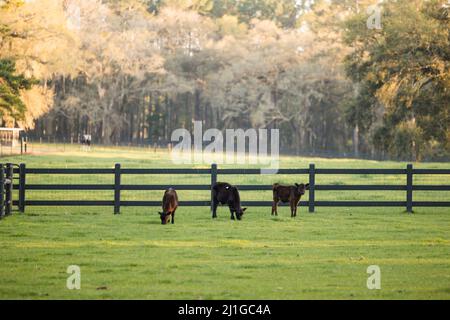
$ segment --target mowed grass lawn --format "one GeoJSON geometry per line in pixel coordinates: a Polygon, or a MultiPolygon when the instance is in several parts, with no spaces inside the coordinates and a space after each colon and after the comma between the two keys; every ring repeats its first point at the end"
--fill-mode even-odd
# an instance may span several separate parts
{"type": "MultiPolygon", "coordinates": [[[[25,215],[16,213],[0,221],[0,299],[285,299],[450,299],[450,208],[416,208],[413,215],[405,213],[404,208],[317,208],[313,215],[301,206],[297,218],[291,220],[288,207],[279,208],[279,217],[271,217],[269,208],[249,208],[241,221],[230,221],[227,208],[219,208],[218,220],[211,220],[208,208],[179,207],[175,224],[162,226],[157,214],[158,208],[122,208],[120,215],[113,216],[111,207],[27,207],[25,215]],[[78,265],[81,269],[81,290],[68,290],[66,286],[68,265],[78,265]],[[381,270],[381,290],[367,290],[367,268],[377,264],[381,270]]],[[[174,167],[167,152],[130,148],[94,148],[89,152],[81,152],[77,146],[40,152],[36,147],[34,155],[2,158],[2,162],[26,163],[28,167],[111,168],[119,161],[123,168],[163,168],[174,167]]],[[[314,162],[317,168],[405,168],[405,163],[356,160],[282,157],[281,168],[304,168],[314,162]]],[[[405,191],[388,191],[338,192],[316,191],[316,200],[405,200],[405,191]]],[[[404,176],[331,175],[316,177],[316,184],[405,184],[404,176]]],[[[26,197],[31,200],[56,199],[112,200],[110,191],[68,191],[61,192],[29,191],[26,197]]],[[[153,176],[123,176],[123,183],[150,184],[209,184],[209,176],[153,176]]],[[[239,184],[259,184],[307,182],[308,176],[219,176],[219,180],[239,184]]],[[[112,183],[112,176],[29,176],[28,183],[112,183]]],[[[162,198],[162,191],[124,192],[122,200],[158,200],[162,198]]],[[[414,192],[414,200],[450,201],[450,192],[414,192]]],[[[416,184],[449,184],[449,175],[415,177],[416,184]]],[[[180,200],[206,200],[210,197],[207,191],[179,191],[180,200]]],[[[242,200],[271,200],[271,192],[242,192],[242,200]]],[[[448,163],[413,164],[419,168],[450,168],[448,163]]]]}

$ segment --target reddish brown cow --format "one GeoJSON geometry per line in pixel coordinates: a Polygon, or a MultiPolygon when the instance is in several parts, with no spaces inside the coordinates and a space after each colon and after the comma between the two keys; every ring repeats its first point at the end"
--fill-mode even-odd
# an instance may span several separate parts
{"type": "Polygon", "coordinates": [[[162,205],[163,212],[159,212],[162,224],[167,224],[171,218],[171,223],[174,224],[174,220],[175,212],[178,206],[178,198],[177,194],[175,190],[171,188],[169,188],[169,189],[165,191],[163,198],[162,205]]]}
{"type": "Polygon", "coordinates": [[[289,201],[291,213],[291,217],[296,217],[297,211],[297,207],[300,200],[301,196],[305,194],[305,191],[309,189],[309,184],[302,184],[304,183],[298,184],[296,182],[294,186],[284,186],[277,183],[273,185],[273,196],[272,215],[277,215],[277,206],[278,202],[288,203],[289,201]]]}

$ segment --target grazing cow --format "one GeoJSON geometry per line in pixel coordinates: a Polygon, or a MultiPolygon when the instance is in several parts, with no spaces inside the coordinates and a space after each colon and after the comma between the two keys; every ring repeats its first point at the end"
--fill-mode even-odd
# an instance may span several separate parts
{"type": "Polygon", "coordinates": [[[164,192],[162,207],[163,212],[159,212],[160,218],[161,218],[161,222],[163,225],[168,223],[170,218],[171,219],[171,223],[174,224],[174,220],[175,212],[178,206],[178,198],[177,194],[175,190],[171,188],[170,188],[164,192]]]}
{"type": "Polygon", "coordinates": [[[237,188],[227,183],[217,182],[213,187],[213,218],[217,218],[216,210],[219,204],[225,205],[224,204],[228,205],[231,215],[231,219],[234,220],[236,215],[237,220],[241,220],[242,216],[247,208],[241,208],[240,199],[239,193],[237,188]]]}
{"type": "Polygon", "coordinates": [[[302,195],[304,195],[306,190],[309,190],[309,183],[305,185],[304,183],[298,184],[296,182],[294,186],[285,186],[275,183],[273,186],[273,196],[272,215],[277,215],[277,205],[279,201],[285,203],[289,202],[290,206],[291,213],[291,217],[296,217],[297,213],[297,207],[299,202],[302,195]]]}

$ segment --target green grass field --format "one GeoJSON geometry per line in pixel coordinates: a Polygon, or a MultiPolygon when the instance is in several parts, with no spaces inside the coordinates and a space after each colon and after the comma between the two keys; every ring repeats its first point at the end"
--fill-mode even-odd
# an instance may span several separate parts
{"type": "MultiPolygon", "coordinates": [[[[211,220],[208,208],[178,208],[175,225],[161,226],[157,208],[122,208],[122,214],[114,216],[110,207],[28,207],[23,215],[16,213],[0,221],[0,299],[285,299],[450,299],[450,208],[415,208],[415,213],[409,216],[403,208],[317,208],[313,215],[301,206],[297,218],[291,220],[288,207],[279,208],[279,217],[271,217],[269,208],[249,208],[241,221],[230,221],[227,208],[219,208],[218,220],[211,220]],[[81,290],[68,290],[66,286],[68,265],[78,265],[81,269],[81,290]],[[381,267],[381,290],[367,290],[367,268],[370,264],[381,267]]],[[[167,152],[133,148],[94,148],[89,152],[81,152],[78,147],[67,147],[41,153],[37,146],[33,155],[2,158],[2,162],[26,163],[28,168],[39,167],[77,168],[82,167],[112,168],[117,161],[125,168],[163,168],[174,167],[167,152]]],[[[281,168],[304,168],[314,162],[317,168],[404,168],[406,163],[339,159],[281,157],[281,168]]],[[[405,200],[405,191],[325,192],[316,191],[316,200],[405,200]]],[[[316,177],[316,184],[405,184],[405,176],[338,175],[316,177]]],[[[57,192],[31,191],[26,193],[29,200],[58,199],[112,200],[113,194],[108,191],[65,191],[57,192]]],[[[153,184],[209,184],[209,176],[155,176],[125,176],[122,183],[153,184]]],[[[27,183],[113,183],[113,176],[72,176],[28,175],[27,183]]],[[[247,184],[307,182],[308,176],[219,176],[219,180],[237,184],[247,184]]],[[[133,192],[123,192],[122,200],[161,200],[163,192],[145,191],[133,192]]],[[[450,201],[450,192],[414,192],[414,200],[450,201]]],[[[449,184],[449,176],[415,176],[415,184],[449,184]]],[[[179,191],[180,200],[208,200],[210,195],[207,191],[179,191]]],[[[271,200],[271,192],[241,191],[242,200],[271,200]]],[[[413,164],[418,168],[450,168],[450,163],[413,164]]]]}

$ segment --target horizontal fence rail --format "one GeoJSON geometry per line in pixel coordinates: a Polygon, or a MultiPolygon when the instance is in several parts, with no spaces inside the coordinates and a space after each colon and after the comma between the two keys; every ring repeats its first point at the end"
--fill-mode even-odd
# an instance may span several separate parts
{"type": "MultiPolygon", "coordinates": [[[[219,169],[214,163],[210,168],[200,169],[158,168],[154,169],[136,168],[121,168],[120,164],[116,164],[113,169],[69,168],[26,168],[25,164],[16,165],[10,164],[0,165],[0,203],[1,207],[0,216],[11,213],[11,206],[17,206],[20,212],[25,212],[25,206],[113,206],[115,215],[119,213],[121,207],[161,206],[161,201],[122,201],[121,196],[121,191],[160,190],[165,190],[171,187],[177,190],[204,191],[210,191],[212,196],[212,187],[218,180],[218,175],[261,175],[261,169],[219,169]],[[66,191],[96,191],[101,190],[114,192],[114,198],[109,200],[26,200],[27,190],[66,191]],[[200,184],[196,185],[184,184],[122,184],[123,175],[181,175],[204,175],[210,177],[210,184],[200,184]],[[29,175],[109,175],[114,177],[114,184],[31,184],[26,182],[29,175]],[[12,189],[18,190],[18,200],[12,200],[12,189]]],[[[316,207],[405,207],[406,211],[411,213],[414,207],[450,207],[450,201],[413,201],[413,191],[450,191],[450,185],[413,185],[413,179],[414,175],[428,174],[426,175],[450,175],[450,169],[414,169],[410,163],[405,169],[325,169],[315,168],[315,164],[310,164],[309,168],[303,169],[279,169],[275,174],[298,175],[309,175],[309,201],[301,201],[299,205],[308,207],[310,212],[314,212],[316,207]],[[405,191],[405,201],[315,201],[315,191],[405,191]],[[317,175],[391,175],[406,176],[406,185],[317,185],[315,182],[317,175]]],[[[239,191],[272,191],[272,185],[237,185],[239,191]]],[[[180,206],[212,206],[211,198],[207,200],[191,201],[180,201],[180,206]]],[[[245,196],[241,196],[243,206],[271,206],[273,201],[245,201],[245,196]]]]}
{"type": "MultiPolygon", "coordinates": [[[[397,185],[316,185],[314,190],[327,191],[402,191],[407,190],[407,186],[397,185]]],[[[116,186],[112,185],[84,184],[75,184],[71,185],[65,184],[30,184],[26,185],[26,190],[93,190],[114,190],[116,186]]],[[[177,190],[188,190],[193,191],[210,190],[210,185],[121,185],[119,190],[133,190],[137,191],[154,190],[165,190],[169,188],[173,188],[177,190]]],[[[419,191],[450,191],[450,185],[416,185],[411,189],[419,191]]],[[[241,191],[272,191],[272,185],[237,185],[238,189],[241,191]]],[[[13,189],[19,189],[19,185],[15,184],[13,189]]]]}

